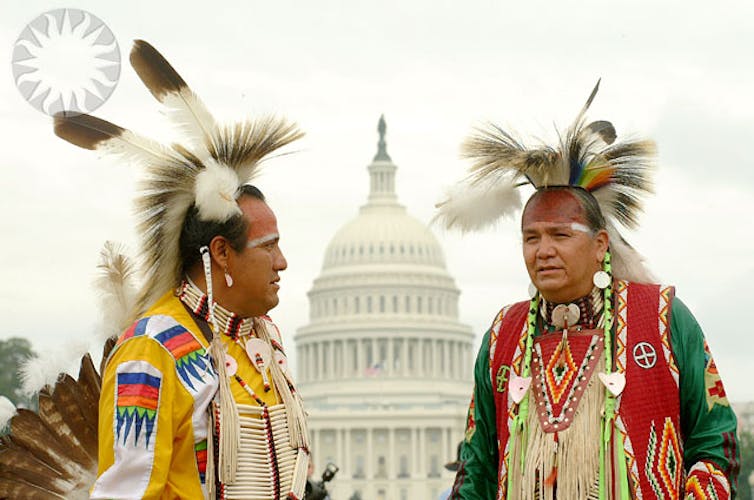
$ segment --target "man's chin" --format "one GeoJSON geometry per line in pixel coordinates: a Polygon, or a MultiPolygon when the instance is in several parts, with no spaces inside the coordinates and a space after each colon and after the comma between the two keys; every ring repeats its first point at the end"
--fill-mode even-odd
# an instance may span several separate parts
{"type": "Polygon", "coordinates": [[[551,278],[539,279],[534,283],[538,290],[543,293],[552,294],[563,288],[563,284],[562,280],[553,277],[551,278]]]}
{"type": "Polygon", "coordinates": [[[279,303],[279,298],[276,293],[268,302],[268,311],[276,307],[279,303]]]}
{"type": "Polygon", "coordinates": [[[551,302],[559,302],[564,289],[562,282],[554,280],[543,280],[536,284],[535,285],[539,291],[542,296],[547,300],[551,302]]]}

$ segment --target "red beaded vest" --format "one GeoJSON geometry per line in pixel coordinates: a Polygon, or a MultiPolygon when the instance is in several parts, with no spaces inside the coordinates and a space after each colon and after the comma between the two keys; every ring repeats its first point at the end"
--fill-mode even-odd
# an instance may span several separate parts
{"type": "MultiPolygon", "coordinates": [[[[678,383],[678,371],[670,343],[670,325],[671,305],[674,289],[668,286],[650,285],[616,281],[614,287],[613,371],[624,373],[626,381],[625,389],[616,399],[616,417],[613,432],[622,437],[623,450],[632,498],[680,498],[685,479],[680,423],[680,407],[678,383]]],[[[511,427],[518,408],[509,395],[507,371],[521,375],[527,331],[526,321],[530,302],[520,302],[504,308],[495,320],[490,335],[490,373],[495,400],[499,454],[498,475],[498,499],[506,498],[508,456],[510,452],[511,427]]],[[[618,485],[606,485],[613,498],[618,495],[618,485]]],[[[611,443],[621,442],[612,438],[611,443]]]]}

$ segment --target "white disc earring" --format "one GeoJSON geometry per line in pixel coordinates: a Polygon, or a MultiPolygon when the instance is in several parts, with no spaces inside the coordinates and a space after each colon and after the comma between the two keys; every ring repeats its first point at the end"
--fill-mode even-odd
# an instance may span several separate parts
{"type": "Polygon", "coordinates": [[[593,278],[593,283],[597,288],[601,289],[605,289],[610,284],[611,280],[610,275],[604,271],[601,270],[594,273],[593,278]]]}

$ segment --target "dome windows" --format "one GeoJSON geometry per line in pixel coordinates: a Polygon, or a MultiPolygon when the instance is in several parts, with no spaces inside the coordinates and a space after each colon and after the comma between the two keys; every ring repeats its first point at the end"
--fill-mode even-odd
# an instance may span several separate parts
{"type": "MultiPolygon", "coordinates": [[[[390,239],[390,235],[370,233],[361,237],[359,241],[350,242],[344,239],[334,241],[326,254],[324,268],[373,263],[419,264],[444,267],[441,249],[436,244],[427,241],[419,235],[405,235],[401,238],[390,239]]],[[[363,231],[370,231],[366,227],[363,231]]]]}
{"type": "Polygon", "coordinates": [[[318,295],[311,302],[311,317],[326,319],[336,316],[356,316],[365,314],[418,315],[426,315],[432,317],[457,317],[457,302],[454,295],[439,290],[425,289],[420,288],[415,291],[404,294],[391,294],[392,289],[388,287],[382,287],[371,291],[355,289],[318,295]]]}

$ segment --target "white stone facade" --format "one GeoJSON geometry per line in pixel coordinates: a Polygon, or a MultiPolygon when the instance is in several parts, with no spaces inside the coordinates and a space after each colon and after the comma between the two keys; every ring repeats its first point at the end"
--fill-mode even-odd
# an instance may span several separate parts
{"type": "Polygon", "coordinates": [[[328,461],[340,466],[340,471],[328,487],[334,500],[346,500],[357,491],[363,500],[381,499],[388,500],[432,499],[451,484],[454,473],[445,470],[444,464],[455,459],[457,444],[462,438],[472,384],[473,332],[458,321],[458,289],[446,269],[442,249],[427,227],[406,213],[395,196],[395,166],[387,154],[384,141],[384,122],[381,118],[379,151],[368,168],[370,176],[370,196],[357,217],[338,231],[327,248],[322,271],[309,293],[311,322],[296,333],[298,384],[308,411],[315,471],[318,476],[328,461]]]}

